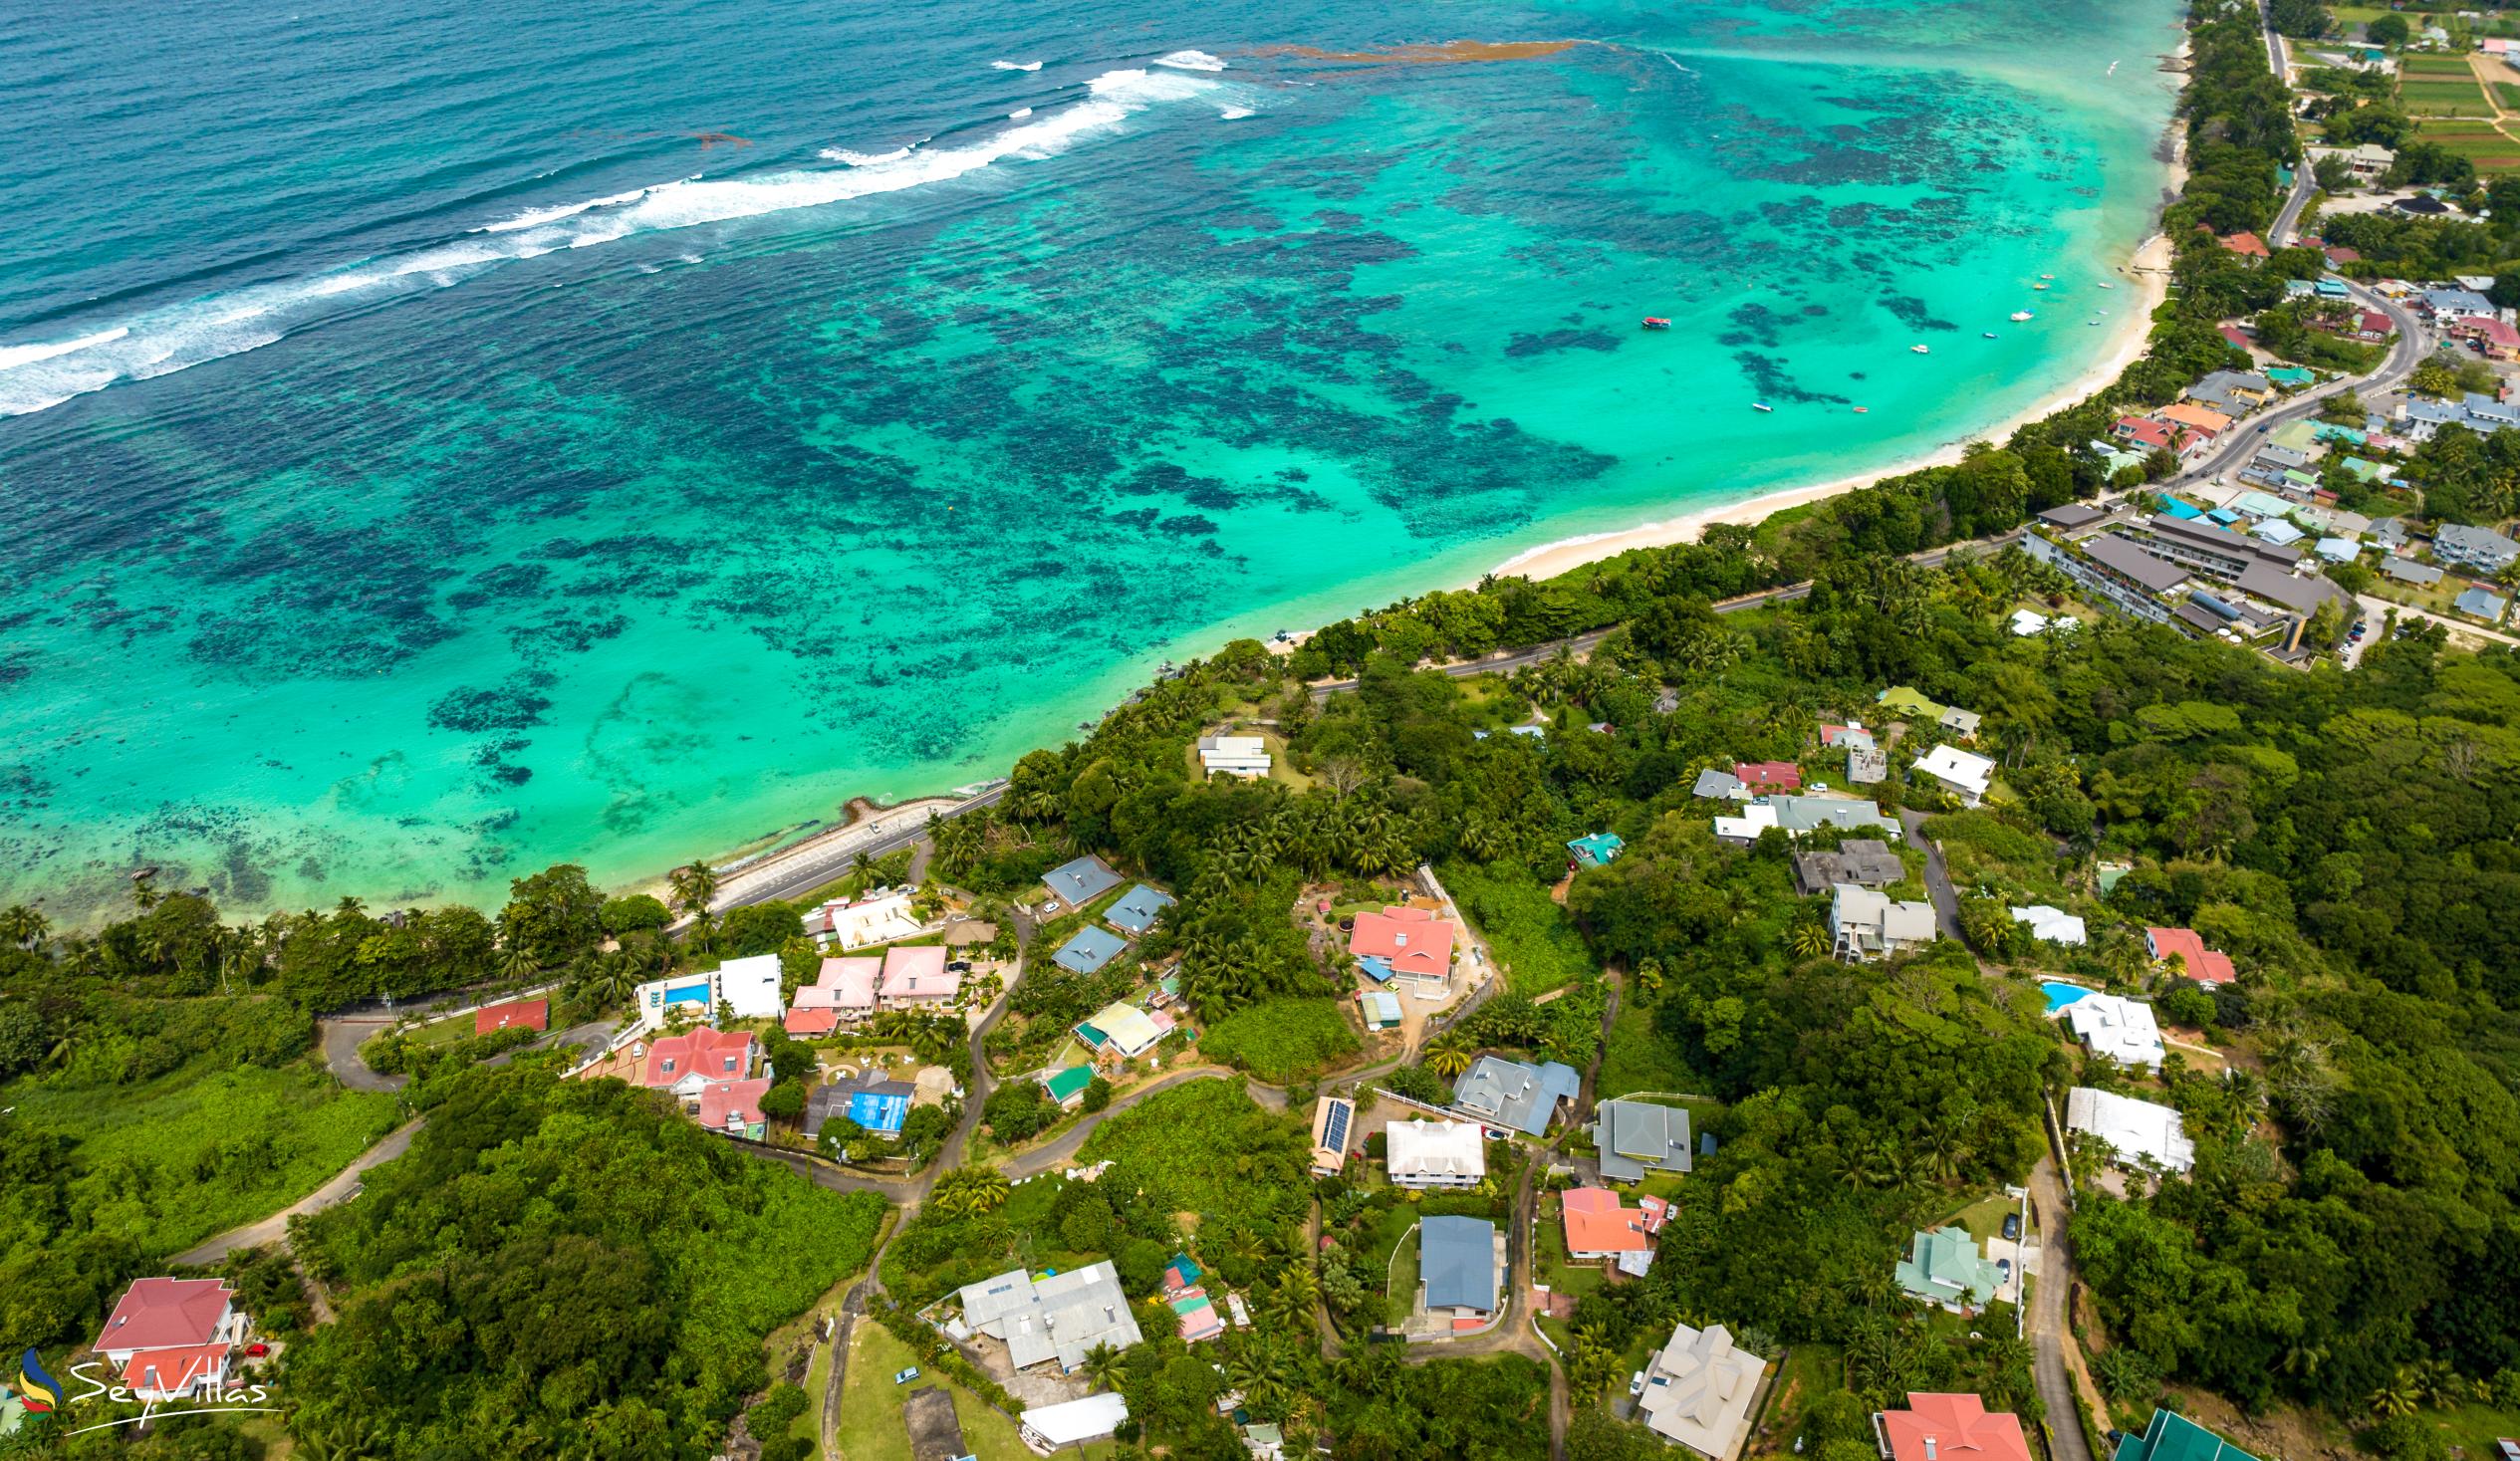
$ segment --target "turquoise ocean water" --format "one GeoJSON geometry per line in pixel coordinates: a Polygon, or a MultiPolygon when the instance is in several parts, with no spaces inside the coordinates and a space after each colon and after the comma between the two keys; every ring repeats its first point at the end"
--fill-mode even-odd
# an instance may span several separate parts
{"type": "Polygon", "coordinates": [[[145,861],[243,911],[334,900],[497,899],[509,876],[573,856],[613,884],[880,798],[977,781],[1094,715],[1158,661],[1467,579],[1525,547],[1890,463],[2010,414],[2080,371],[2101,292],[2158,202],[2174,0],[1747,0],[1733,4],[1069,1],[803,7],[752,0],[517,5],[203,2],[31,10],[0,29],[11,160],[0,190],[0,893],[76,919],[145,861]],[[1542,57],[1447,65],[1329,59],[1457,39],[1584,41],[1542,57]]]}

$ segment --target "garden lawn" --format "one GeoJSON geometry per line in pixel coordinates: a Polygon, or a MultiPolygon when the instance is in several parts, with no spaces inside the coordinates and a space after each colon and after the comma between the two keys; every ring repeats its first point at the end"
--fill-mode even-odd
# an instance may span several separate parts
{"type": "Polygon", "coordinates": [[[71,1161],[84,1173],[111,1167],[153,1169],[161,1178],[133,1207],[145,1204],[146,1218],[129,1232],[144,1252],[159,1257],[179,1252],[218,1232],[269,1216],[316,1189],[398,1124],[399,1104],[391,1094],[351,1093],[311,1061],[276,1070],[204,1060],[141,1085],[105,1088],[23,1080],[0,1088],[0,1106],[14,1106],[16,1120],[68,1136],[78,1143],[71,1161]]]}
{"type": "Polygon", "coordinates": [[[1511,993],[1535,996],[1566,986],[1596,967],[1571,921],[1542,884],[1524,869],[1508,864],[1480,865],[1455,858],[1441,868],[1441,878],[1466,917],[1472,921],[1506,969],[1511,993]]]}
{"type": "MultiPolygon", "coordinates": [[[[892,1375],[917,1361],[909,1347],[871,1318],[861,1317],[852,1328],[838,1435],[841,1453],[849,1461],[911,1461],[911,1448],[901,1409],[912,1390],[931,1385],[941,1387],[951,1395],[966,1450],[981,1461],[1030,1461],[1032,1454],[1022,1443],[1016,1423],[939,1372],[923,1373],[919,1379],[895,1386],[892,1375]]],[[[1114,1443],[1106,1441],[1084,1448],[1087,1456],[1109,1455],[1114,1443]]],[[[807,1420],[819,1427],[820,1397],[815,1395],[807,1420]]]]}
{"type": "Polygon", "coordinates": [[[2000,1237],[2004,1216],[2020,1213],[2020,1205],[2016,1199],[1999,1193],[1968,1206],[1935,1226],[1956,1224],[1966,1229],[1982,1246],[1987,1240],[2000,1237]]]}
{"type": "Polygon", "coordinates": [[[1566,1247],[1561,1199],[1553,1194],[1542,1203],[1538,1216],[1540,1280],[1554,1292],[1580,1300],[1601,1290],[1608,1281],[1601,1267],[1576,1265],[1570,1258],[1566,1247]]]}
{"type": "Polygon", "coordinates": [[[1844,1387],[1844,1356],[1837,1346],[1814,1342],[1793,1344],[1776,1378],[1764,1426],[1771,1438],[1765,1449],[1782,1452],[1789,1450],[1803,1417],[1817,1400],[1844,1387]]]}
{"type": "Polygon", "coordinates": [[[1597,1084],[1598,1098],[1607,1098],[1636,1092],[1700,1092],[1710,1084],[1692,1068],[1676,1044],[1655,1029],[1651,997],[1637,993],[1632,987],[1615,1015],[1597,1084]]]}
{"type": "Polygon", "coordinates": [[[1418,1236],[1412,1228],[1393,1250],[1388,1261],[1386,1324],[1394,1329],[1404,1327],[1413,1311],[1418,1277],[1418,1236]]]}

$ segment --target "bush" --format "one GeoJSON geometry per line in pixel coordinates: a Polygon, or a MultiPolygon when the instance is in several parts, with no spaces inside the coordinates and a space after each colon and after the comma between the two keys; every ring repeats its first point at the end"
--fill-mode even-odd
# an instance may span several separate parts
{"type": "Polygon", "coordinates": [[[671,913],[662,902],[651,895],[641,893],[607,900],[602,906],[599,920],[606,933],[618,937],[629,932],[663,929],[671,922],[671,913]]]}
{"type": "Polygon", "coordinates": [[[1201,1049],[1218,1062],[1246,1070],[1273,1086],[1322,1073],[1329,1065],[1360,1050],[1360,1041],[1337,1000],[1325,999],[1278,999],[1246,1008],[1211,1026],[1201,1039],[1201,1049]]]}
{"type": "Polygon", "coordinates": [[[999,1142],[1012,1143],[1028,1139],[1059,1119],[1060,1108],[1037,1083],[1027,1080],[1008,1084],[992,1092],[984,1103],[983,1119],[999,1142]]]}
{"type": "Polygon", "coordinates": [[[1110,1106],[1113,1096],[1113,1089],[1109,1081],[1098,1074],[1091,1079],[1082,1096],[1082,1107],[1088,1113],[1101,1112],[1110,1106]]]}
{"type": "Polygon", "coordinates": [[[1421,1067],[1403,1066],[1387,1074],[1381,1082],[1383,1088],[1397,1096],[1423,1102],[1439,1104],[1448,1100],[1449,1091],[1441,1079],[1421,1067]]]}

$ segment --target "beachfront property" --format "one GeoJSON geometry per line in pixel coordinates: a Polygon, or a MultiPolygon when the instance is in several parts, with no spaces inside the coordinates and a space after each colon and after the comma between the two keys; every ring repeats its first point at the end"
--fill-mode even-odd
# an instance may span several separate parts
{"type": "Polygon", "coordinates": [[[2145,1003],[2093,991],[2079,996],[2052,1014],[2069,1025],[2093,1054],[2127,1067],[2158,1070],[2166,1053],[2153,1009],[2145,1003]]]}
{"type": "Polygon", "coordinates": [[[1892,899],[1878,891],[1853,883],[1833,884],[1829,920],[1835,956],[1844,961],[1869,961],[1900,955],[1931,942],[1937,935],[1937,917],[1930,902],[1892,899]]]}
{"type": "Polygon", "coordinates": [[[1601,1187],[1574,1187],[1561,1194],[1561,1211],[1565,1243],[1570,1259],[1580,1262],[1616,1262],[1625,1270],[1631,1267],[1630,1255],[1638,1255],[1644,1260],[1632,1265],[1638,1271],[1649,1265],[1653,1242],[1643,1210],[1624,1207],[1617,1193],[1601,1187]]]}
{"type": "Polygon", "coordinates": [[[1073,972],[1089,975],[1097,973],[1129,948],[1128,941],[1103,926],[1088,925],[1078,930],[1053,956],[1054,963],[1073,972]]]}
{"type": "Polygon", "coordinates": [[[1689,1115],[1686,1109],[1613,1097],[1598,1102],[1592,1136],[1599,1151],[1599,1168],[1604,1179],[1635,1183],[1652,1172],[1688,1173],[1693,1169],[1689,1115]]]}
{"type": "Polygon", "coordinates": [[[2350,146],[2312,146],[2304,149],[2314,165],[2331,157],[2341,160],[2355,179],[2367,183],[2377,180],[2390,170],[2395,159],[2394,150],[2375,143],[2365,142],[2350,146]]]}
{"type": "Polygon", "coordinates": [[[1741,847],[1755,842],[1765,832],[1773,828],[1796,840],[1826,825],[1850,831],[1878,832],[1888,839],[1899,836],[1898,823],[1882,812],[1877,803],[1846,798],[1780,795],[1762,797],[1741,809],[1739,816],[1713,818],[1713,829],[1716,840],[1741,847]]]}
{"type": "Polygon", "coordinates": [[[1624,841],[1616,834],[1604,832],[1591,834],[1571,841],[1566,845],[1571,854],[1570,867],[1586,867],[1606,865],[1615,859],[1624,847],[1624,841]]]}
{"type": "Polygon", "coordinates": [[[1431,1216],[1419,1224],[1419,1306],[1431,1317],[1448,1310],[1455,1331],[1482,1328],[1495,1313],[1506,1265],[1504,1236],[1494,1222],[1462,1216],[1431,1216]]]}
{"type": "Polygon", "coordinates": [[[1135,1059],[1157,1045],[1169,1027],[1168,1020],[1161,1022],[1135,1005],[1123,1001],[1108,1005],[1073,1028],[1077,1037],[1101,1057],[1118,1062],[1135,1059]]]}
{"type": "Polygon", "coordinates": [[[666,1092],[688,1102],[697,1099],[700,1089],[709,1083],[749,1078],[758,1052],[754,1036],[748,1032],[721,1032],[703,1025],[682,1034],[661,1037],[645,1048],[638,1068],[638,1084],[647,1089],[666,1092]]]}
{"type": "Polygon", "coordinates": [[[1485,1176],[1484,1133],[1476,1122],[1414,1120],[1389,1122],[1386,1129],[1386,1165],[1387,1178],[1394,1186],[1422,1190],[1474,1187],[1485,1176]]]}
{"type": "Polygon", "coordinates": [[[1912,1298],[1966,1317],[1994,1299],[2004,1284],[2003,1273],[1980,1250],[1977,1240],[1963,1227],[1951,1225],[1932,1231],[1914,1230],[1906,1256],[1894,1263],[1893,1276],[1900,1289],[1912,1298]]]}
{"type": "Polygon", "coordinates": [[[669,1017],[678,1014],[701,1024],[714,1019],[720,992],[715,971],[675,975],[637,985],[631,995],[636,1029],[644,1032],[665,1028],[669,1017]]]}
{"type": "Polygon", "coordinates": [[[518,1029],[542,1032],[548,1029],[549,1000],[521,1000],[483,1006],[475,1011],[473,1029],[476,1037],[511,1029],[518,1029]]]}
{"type": "Polygon", "coordinates": [[[1681,1321],[1647,1365],[1636,1408],[1649,1430],[1712,1461],[1737,1461],[1747,1439],[1750,1409],[1767,1361],[1736,1346],[1728,1330],[1719,1324],[1697,1329],[1681,1321]]]}
{"type": "Polygon", "coordinates": [[[2520,543],[2491,529],[2444,523],[2435,526],[2430,555],[2438,563],[2488,576],[2497,575],[2520,558],[2520,543]]]}
{"type": "Polygon", "coordinates": [[[1120,885],[1122,877],[1097,855],[1089,854],[1072,860],[1042,875],[1040,880],[1048,891],[1052,902],[1064,911],[1080,911],[1096,899],[1120,885]]]}
{"type": "Polygon", "coordinates": [[[1898,881],[1905,875],[1904,865],[1885,842],[1871,839],[1844,839],[1836,851],[1793,853],[1793,877],[1797,892],[1804,896],[1819,896],[1841,881],[1879,889],[1898,881]]]}
{"type": "Polygon", "coordinates": [[[887,1010],[902,1009],[941,1010],[951,1005],[960,994],[961,973],[947,967],[949,952],[943,945],[897,945],[885,950],[878,992],[879,1007],[887,1010]]]}
{"type": "Polygon", "coordinates": [[[1262,736],[1211,735],[1199,737],[1196,747],[1203,774],[1212,777],[1220,774],[1246,780],[1264,779],[1270,772],[1272,760],[1262,736]]]}
{"type": "MultiPolygon", "coordinates": [[[[2111,1461],[2258,1461],[2255,1457],[2187,1417],[2167,1408],[2155,1408],[2142,1431],[2124,1431],[2111,1461]]],[[[2501,1455],[2508,1458],[2512,1451],[2512,1443],[2504,1440],[2501,1455]]]]}
{"type": "Polygon", "coordinates": [[[2083,918],[2045,903],[2013,907],[2008,910],[2013,921],[2026,925],[2035,939],[2069,947],[2086,947],[2088,940],[2087,927],[2083,918]]]}
{"type": "Polygon", "coordinates": [[[870,891],[853,900],[831,901],[804,915],[806,934],[827,945],[834,945],[846,952],[918,936],[929,929],[912,910],[909,890],[884,888],[870,891]]]}
{"type": "Polygon", "coordinates": [[[1431,909],[1392,904],[1378,912],[1360,912],[1355,916],[1348,947],[1362,973],[1382,984],[1397,977],[1440,992],[1446,988],[1451,965],[1454,934],[1453,926],[1431,909]]]}
{"type": "Polygon", "coordinates": [[[856,1026],[877,1010],[883,961],[881,957],[860,955],[822,959],[815,984],[799,987],[783,1024],[789,1034],[805,1038],[831,1034],[844,1025],[856,1026]]]}
{"type": "Polygon", "coordinates": [[[249,1318],[235,1308],[235,1291],[223,1280],[152,1277],[135,1280],[119,1300],[92,1347],[120,1373],[119,1383],[144,1404],[168,1403],[226,1385],[231,1353],[245,1342],[251,1327],[249,1318]]]}
{"type": "Polygon", "coordinates": [[[2091,1088],[2075,1088],[2069,1092],[2065,1120],[2066,1127],[2105,1143],[2120,1165],[2152,1164],[2173,1172],[2184,1173],[2193,1165],[2194,1147],[2184,1133],[2182,1116],[2172,1107],[2091,1088]]]}
{"type": "Polygon", "coordinates": [[[1104,913],[1104,921],[1134,940],[1150,932],[1163,909],[1174,905],[1176,901],[1171,895],[1148,884],[1141,883],[1134,886],[1104,913]]]}
{"type": "Polygon", "coordinates": [[[1988,758],[1945,745],[1936,747],[1915,762],[1913,770],[1939,783],[1966,807],[1977,808],[1988,791],[1995,772],[1995,763],[1988,758]]]}
{"type": "Polygon", "coordinates": [[[2228,954],[2206,948],[2201,937],[2191,929],[2148,926],[2144,936],[2148,956],[2168,974],[2169,962],[2174,956],[2180,961],[2176,972],[2199,983],[2211,985],[2232,982],[2237,976],[2228,954]]]}
{"type": "Polygon", "coordinates": [[[2184,398],[2230,417],[2238,417],[2275,399],[2276,392],[2272,381],[2262,372],[2221,369],[2211,372],[2181,392],[2184,398]]]}
{"type": "Polygon", "coordinates": [[[2210,444],[2211,437],[2181,429],[2173,424],[2145,416],[2130,414],[2117,419],[2112,429],[2117,438],[2147,455],[2157,451],[2169,452],[2183,459],[2192,456],[2210,444]]]}
{"type": "Polygon", "coordinates": [[[1054,1361],[1062,1373],[1074,1372],[1097,1345],[1126,1350],[1143,1339],[1112,1263],[1108,1260],[1036,1280],[1021,1268],[963,1288],[958,1293],[963,1334],[982,1334],[1006,1342],[1012,1367],[1019,1370],[1054,1361]]]}
{"type": "Polygon", "coordinates": [[[1317,1177],[1336,1176],[1342,1171],[1349,1154],[1348,1142],[1354,1121],[1355,1107],[1351,1099],[1325,1096],[1318,1097],[1312,1124],[1313,1159],[1312,1174],[1317,1177]]]}
{"type": "Polygon", "coordinates": [[[1479,1057],[1458,1079],[1454,1093],[1454,1109],[1488,1123],[1536,1136],[1544,1136],[1558,1114],[1560,1103],[1577,1099],[1582,1080],[1572,1067],[1554,1061],[1535,1066],[1489,1055],[1479,1057]]]}
{"type": "Polygon", "coordinates": [[[2011,1412],[1988,1412],[1978,1394],[1909,1392],[1907,1409],[1877,1412],[1874,1419],[1878,1444],[1885,1461],[2034,1461],[2019,1417],[2011,1412]]]}

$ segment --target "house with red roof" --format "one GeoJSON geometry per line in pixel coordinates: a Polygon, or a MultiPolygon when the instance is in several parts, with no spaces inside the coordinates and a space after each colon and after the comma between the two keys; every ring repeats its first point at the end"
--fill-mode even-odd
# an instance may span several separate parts
{"type": "Polygon", "coordinates": [[[796,1035],[830,1034],[844,1024],[855,1025],[877,1010],[883,958],[876,956],[823,958],[816,984],[799,987],[784,1022],[787,1032],[796,1035]]]}
{"type": "Polygon", "coordinates": [[[2357,249],[2342,245],[2326,245],[2323,249],[2324,255],[2331,267],[2341,267],[2346,264],[2360,261],[2364,258],[2357,249]]]}
{"type": "Polygon", "coordinates": [[[2227,343],[2244,351],[2253,349],[2255,343],[2246,332],[2238,326],[2226,324],[2217,328],[2218,332],[2227,343]]]}
{"type": "Polygon", "coordinates": [[[2243,257],[2264,260],[2272,256],[2264,241],[2254,233],[2244,231],[2221,237],[2218,241],[2225,250],[2243,257]]]}
{"type": "Polygon", "coordinates": [[[760,1097],[771,1089],[773,1083],[766,1079],[707,1082],[699,1091],[696,1117],[704,1127],[743,1139],[762,1140],[766,1133],[766,1119],[760,1108],[760,1097]]]}
{"type": "Polygon", "coordinates": [[[1363,912],[1356,915],[1348,949],[1371,974],[1386,979],[1394,975],[1437,984],[1448,979],[1454,933],[1452,925],[1431,910],[1404,906],[1386,906],[1381,913],[1363,912]],[[1381,964],[1379,971],[1367,960],[1381,964]]]}
{"type": "Polygon", "coordinates": [[[1623,1207],[1618,1194],[1606,1188],[1578,1187],[1563,1193],[1562,1208],[1568,1256],[1579,1261],[1613,1259],[1623,1254],[1649,1252],[1654,1245],[1641,1210],[1623,1207]]]}
{"type": "Polygon", "coordinates": [[[1977,1394],[1909,1392],[1906,1410],[1887,1410],[1876,1414],[1875,1421],[1883,1455],[1890,1461],[2032,1461],[2020,1418],[2011,1412],[1988,1412],[1977,1394]]]}
{"type": "Polygon", "coordinates": [[[1737,763],[1732,774],[1747,787],[1757,791],[1799,791],[1802,786],[1801,770],[1797,764],[1788,762],[1737,763]]]}
{"type": "Polygon", "coordinates": [[[2445,327],[2445,333],[2453,338],[2470,342],[2484,355],[2492,359],[2508,361],[2520,358],[2520,332],[2496,317],[2464,317],[2449,322],[2445,327]]]}
{"type": "Polygon", "coordinates": [[[950,1004],[960,991],[961,974],[947,969],[948,951],[943,945],[891,946],[883,956],[878,994],[879,1005],[884,1009],[940,1009],[950,1004]]]}
{"type": "Polygon", "coordinates": [[[203,1389],[225,1385],[231,1350],[244,1341],[251,1322],[234,1307],[234,1291],[223,1281],[212,1279],[184,1280],[164,1277],[137,1279],[119,1301],[93,1347],[123,1373],[121,1383],[142,1402],[161,1403],[185,1398],[203,1389]]]}
{"type": "Polygon", "coordinates": [[[712,1082],[742,1081],[749,1076],[756,1056],[756,1040],[750,1032],[722,1032],[703,1026],[679,1035],[660,1038],[647,1048],[640,1069],[640,1084],[648,1089],[667,1091],[687,1100],[697,1098],[703,1087],[712,1082]]]}
{"type": "Polygon", "coordinates": [[[2137,415],[2120,417],[2113,428],[2113,433],[2121,439],[2147,450],[2167,450],[2175,452],[2181,449],[2177,431],[2167,423],[2137,415]]]}
{"type": "Polygon", "coordinates": [[[2182,959],[2185,977],[2206,984],[2231,983],[2237,976],[2228,954],[2206,948],[2198,933],[2186,928],[2146,927],[2145,938],[2147,952],[2156,963],[2164,963],[2174,954],[2182,959]]]}
{"type": "Polygon", "coordinates": [[[532,1000],[511,1002],[481,1007],[475,1013],[474,1035],[479,1036],[506,1029],[519,1028],[542,1032],[548,1029],[548,1000],[532,1000]]]}

